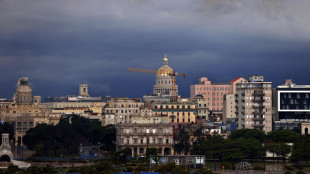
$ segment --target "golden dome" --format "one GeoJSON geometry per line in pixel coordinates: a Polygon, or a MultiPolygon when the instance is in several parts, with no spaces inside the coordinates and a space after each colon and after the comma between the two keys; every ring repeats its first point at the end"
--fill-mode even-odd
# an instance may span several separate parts
{"type": "Polygon", "coordinates": [[[158,69],[157,74],[161,76],[168,76],[168,75],[173,73],[173,69],[169,66],[168,65],[168,57],[167,59],[166,54],[164,58],[163,66],[158,69]]]}

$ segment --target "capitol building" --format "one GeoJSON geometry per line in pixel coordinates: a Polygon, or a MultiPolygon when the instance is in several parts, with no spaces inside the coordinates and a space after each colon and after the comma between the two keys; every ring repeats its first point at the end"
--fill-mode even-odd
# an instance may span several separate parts
{"type": "MultiPolygon", "coordinates": [[[[168,58],[165,56],[163,60],[163,66],[158,69],[156,76],[156,82],[154,86],[153,87],[153,94],[157,95],[162,94],[172,96],[172,82],[174,77],[169,75],[174,73],[174,71],[168,64],[168,58]]],[[[176,97],[178,94],[178,85],[175,85],[175,91],[176,97]]]]}

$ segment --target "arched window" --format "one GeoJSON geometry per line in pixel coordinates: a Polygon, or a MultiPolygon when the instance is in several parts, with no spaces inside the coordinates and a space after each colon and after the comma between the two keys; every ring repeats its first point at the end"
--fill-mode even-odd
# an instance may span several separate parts
{"type": "Polygon", "coordinates": [[[305,128],[305,134],[308,134],[308,128],[305,128]]]}

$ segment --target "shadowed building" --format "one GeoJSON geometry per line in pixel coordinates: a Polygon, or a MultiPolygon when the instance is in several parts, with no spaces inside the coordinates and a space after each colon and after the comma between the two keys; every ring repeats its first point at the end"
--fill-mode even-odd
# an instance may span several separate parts
{"type": "Polygon", "coordinates": [[[116,127],[117,132],[116,137],[116,143],[117,151],[124,148],[128,148],[132,149],[132,156],[139,155],[145,155],[148,148],[156,148],[159,155],[170,155],[174,153],[173,146],[173,129],[171,124],[165,123],[125,123],[121,124],[117,124],[116,127]]]}

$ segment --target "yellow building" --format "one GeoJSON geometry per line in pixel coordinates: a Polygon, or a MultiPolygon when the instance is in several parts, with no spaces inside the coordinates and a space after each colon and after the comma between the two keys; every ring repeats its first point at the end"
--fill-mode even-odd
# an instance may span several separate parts
{"type": "Polygon", "coordinates": [[[196,107],[195,103],[187,102],[179,102],[177,103],[169,102],[167,103],[153,104],[153,115],[158,116],[158,115],[162,115],[164,114],[168,116],[168,122],[171,123],[179,123],[184,124],[195,123],[196,119],[196,107]]]}

